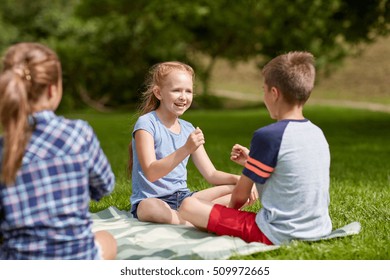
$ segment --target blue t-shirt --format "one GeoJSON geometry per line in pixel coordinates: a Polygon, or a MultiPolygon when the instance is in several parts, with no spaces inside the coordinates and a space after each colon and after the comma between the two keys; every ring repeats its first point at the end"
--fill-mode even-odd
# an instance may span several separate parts
{"type": "Polygon", "coordinates": [[[187,183],[187,171],[186,167],[189,157],[187,157],[167,175],[153,182],[148,181],[145,176],[140,165],[135,145],[134,133],[138,130],[144,130],[151,134],[154,140],[154,147],[157,161],[171,154],[181,147],[185,144],[190,134],[195,130],[194,126],[190,123],[179,118],[180,129],[180,133],[176,134],[165,127],[158,117],[155,111],[151,112],[141,116],[137,121],[133,130],[133,137],[132,141],[133,157],[132,182],[132,194],[130,200],[132,207],[131,211],[133,211],[135,206],[142,200],[146,198],[159,197],[170,195],[178,191],[184,191],[188,190],[187,183]]]}
{"type": "Polygon", "coordinates": [[[328,211],[329,201],[329,180],[330,158],[329,147],[322,130],[307,120],[283,120],[260,129],[255,132],[251,142],[250,154],[242,174],[252,179],[256,184],[261,199],[262,209],[257,213],[256,222],[259,227],[272,243],[277,244],[288,242],[294,239],[311,240],[316,240],[330,233],[332,228],[331,222],[328,211]]]}

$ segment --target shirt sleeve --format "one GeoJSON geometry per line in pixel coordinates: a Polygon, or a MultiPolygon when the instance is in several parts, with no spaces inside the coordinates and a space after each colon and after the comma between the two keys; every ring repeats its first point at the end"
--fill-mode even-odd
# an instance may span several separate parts
{"type": "Polygon", "coordinates": [[[155,132],[156,128],[154,122],[152,121],[151,114],[146,114],[142,116],[138,118],[138,119],[134,126],[133,132],[133,136],[134,138],[134,133],[139,130],[144,130],[148,132],[153,136],[155,135],[155,132]]]}
{"type": "Polygon", "coordinates": [[[115,178],[108,160],[100,146],[99,142],[91,127],[88,124],[86,130],[87,136],[87,142],[89,154],[89,185],[91,197],[94,200],[100,200],[104,196],[112,192],[114,188],[115,182],[115,178]]]}
{"type": "Polygon", "coordinates": [[[256,183],[264,184],[274,171],[276,165],[284,131],[287,125],[287,122],[279,122],[260,129],[255,132],[251,142],[249,156],[245,165],[242,173],[256,183]]]}

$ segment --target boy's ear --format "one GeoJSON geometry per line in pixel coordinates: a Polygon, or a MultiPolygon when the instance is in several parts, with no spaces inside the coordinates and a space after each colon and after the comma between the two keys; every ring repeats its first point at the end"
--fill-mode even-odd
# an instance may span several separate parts
{"type": "Polygon", "coordinates": [[[52,89],[53,85],[49,85],[47,90],[48,96],[49,100],[50,99],[53,97],[53,87],[52,89]]]}
{"type": "Polygon", "coordinates": [[[271,88],[271,93],[274,100],[275,101],[276,101],[280,98],[281,94],[280,90],[278,88],[274,87],[271,88]]]}
{"type": "Polygon", "coordinates": [[[153,91],[153,93],[158,100],[161,100],[162,99],[161,94],[160,88],[158,86],[154,86],[153,91]]]}

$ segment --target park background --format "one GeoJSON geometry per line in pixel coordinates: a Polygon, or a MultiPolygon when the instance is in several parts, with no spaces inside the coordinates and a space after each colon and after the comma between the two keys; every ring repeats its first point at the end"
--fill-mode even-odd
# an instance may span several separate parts
{"type": "MultiPolygon", "coordinates": [[[[93,127],[111,163],[117,180],[114,192],[99,202],[91,202],[91,211],[96,212],[112,206],[125,210],[130,208],[131,181],[126,171],[127,159],[127,146],[130,141],[132,126],[137,118],[136,110],[143,87],[143,81],[149,67],[158,62],[169,60],[179,60],[194,66],[197,76],[195,88],[196,95],[192,108],[182,116],[203,129],[206,137],[206,148],[216,168],[239,174],[242,170],[229,160],[231,146],[237,142],[248,146],[254,130],[272,122],[262,102],[261,79],[260,68],[272,57],[291,50],[308,50],[316,56],[318,74],[316,86],[305,110],[305,116],[322,128],[330,145],[332,159],[331,174],[331,199],[330,212],[334,229],[353,221],[362,223],[362,233],[352,237],[320,242],[294,242],[277,250],[249,256],[244,259],[390,259],[390,91],[388,86],[390,74],[390,41],[389,34],[390,2],[386,0],[361,1],[345,0],[314,1],[252,0],[235,1],[219,0],[167,1],[85,0],[59,0],[55,1],[1,0],[0,5],[0,48],[1,54],[11,44],[23,41],[36,41],[48,45],[57,52],[62,62],[63,70],[64,96],[57,114],[87,120],[93,127]]],[[[194,190],[209,187],[190,162],[188,179],[190,188],[194,190]]],[[[248,210],[257,211],[259,204],[248,210]]]]}

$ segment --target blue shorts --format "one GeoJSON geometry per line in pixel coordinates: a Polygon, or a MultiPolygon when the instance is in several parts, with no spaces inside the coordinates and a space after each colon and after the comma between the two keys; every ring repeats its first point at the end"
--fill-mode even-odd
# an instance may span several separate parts
{"type": "MultiPolygon", "coordinates": [[[[173,193],[173,194],[161,197],[155,197],[165,202],[169,205],[171,209],[176,210],[179,208],[183,200],[188,197],[192,196],[195,192],[185,191],[180,191],[173,193]]],[[[137,214],[137,210],[139,203],[138,203],[132,207],[131,213],[133,216],[133,217],[138,219],[137,214]]]]}

